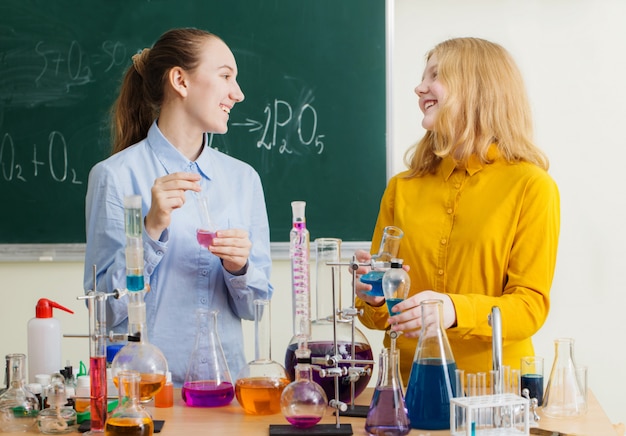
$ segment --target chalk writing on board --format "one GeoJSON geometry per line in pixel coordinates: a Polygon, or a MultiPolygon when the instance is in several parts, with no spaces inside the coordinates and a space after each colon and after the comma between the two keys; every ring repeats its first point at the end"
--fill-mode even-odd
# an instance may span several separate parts
{"type": "Polygon", "coordinates": [[[16,146],[10,134],[5,133],[0,144],[0,168],[1,176],[0,180],[8,182],[17,181],[26,182],[34,178],[44,176],[49,176],[53,181],[61,183],[66,182],[74,184],[83,184],[77,177],[76,171],[69,166],[67,145],[63,134],[57,131],[54,131],[49,134],[48,139],[47,149],[40,153],[37,144],[33,144],[33,149],[32,158],[27,162],[19,162],[16,156],[16,146]]]}
{"type": "Polygon", "coordinates": [[[271,150],[277,147],[279,154],[292,154],[292,149],[286,137],[280,138],[278,136],[282,128],[287,129],[288,125],[295,124],[299,144],[314,147],[315,153],[320,155],[324,151],[323,134],[317,134],[317,111],[310,103],[303,103],[297,112],[297,116],[294,117],[292,105],[285,101],[278,99],[274,99],[273,104],[267,104],[264,109],[265,119],[263,122],[248,118],[242,122],[232,122],[230,126],[237,127],[248,127],[248,132],[254,132],[262,129],[261,138],[257,140],[256,147],[268,150],[271,150]]]}

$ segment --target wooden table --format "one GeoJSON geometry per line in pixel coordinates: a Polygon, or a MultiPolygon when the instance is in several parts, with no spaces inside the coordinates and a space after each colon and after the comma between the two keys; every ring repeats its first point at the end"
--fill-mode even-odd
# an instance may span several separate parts
{"type": "MultiPolygon", "coordinates": [[[[281,414],[266,416],[255,416],[246,414],[235,399],[229,406],[217,408],[195,408],[186,406],[181,398],[180,388],[174,390],[174,407],[168,408],[155,408],[151,402],[146,408],[152,415],[155,420],[165,420],[164,426],[159,436],[228,435],[239,435],[248,436],[261,435],[265,436],[269,435],[269,425],[290,425],[281,414]]],[[[604,411],[593,394],[589,392],[588,414],[575,419],[555,419],[542,416],[538,428],[549,430],[558,434],[582,436],[613,436],[617,434],[604,411]]],[[[365,419],[353,417],[340,416],[340,424],[350,423],[354,436],[363,436],[367,434],[364,429],[365,419]]],[[[410,431],[411,436],[429,436],[450,435],[449,430],[435,431],[414,430],[410,431]]],[[[368,388],[356,399],[356,404],[368,405],[374,389],[368,388]]],[[[334,425],[337,419],[330,408],[321,423],[334,425]]],[[[42,434],[36,431],[22,434],[42,434]]]]}
{"type": "MultiPolygon", "coordinates": [[[[187,407],[182,400],[180,394],[180,389],[176,389],[174,407],[170,408],[156,408],[150,405],[147,408],[156,420],[165,420],[165,424],[159,435],[166,436],[193,435],[241,435],[248,436],[259,435],[268,436],[270,424],[289,425],[281,414],[266,416],[255,416],[246,414],[235,400],[228,406],[219,408],[197,408],[187,407]]],[[[615,436],[616,433],[610,421],[593,394],[589,392],[589,413],[576,419],[553,419],[541,416],[539,427],[544,429],[567,434],[594,436],[615,436]]],[[[351,423],[353,435],[362,436],[367,434],[364,429],[365,419],[341,416],[340,423],[351,423]]],[[[449,430],[437,431],[414,430],[410,431],[411,436],[427,436],[450,435],[449,430]]],[[[369,388],[357,398],[356,404],[369,405],[373,389],[369,388]]],[[[335,424],[337,420],[330,409],[321,422],[327,424],[335,424]]]]}

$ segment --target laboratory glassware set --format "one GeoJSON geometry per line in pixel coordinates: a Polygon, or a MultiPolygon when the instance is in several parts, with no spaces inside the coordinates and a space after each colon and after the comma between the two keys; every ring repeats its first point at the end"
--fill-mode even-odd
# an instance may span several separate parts
{"type": "MultiPolygon", "coordinates": [[[[368,264],[341,261],[341,239],[319,238],[315,240],[316,262],[317,318],[312,316],[309,271],[310,236],[306,227],[305,202],[295,200],[292,204],[293,225],[290,235],[293,302],[293,336],[286,350],[284,367],[271,358],[269,300],[255,300],[255,359],[244,367],[233,383],[217,331],[218,311],[196,310],[196,339],[181,394],[186,405],[192,407],[216,407],[228,405],[235,396],[246,413],[260,415],[282,413],[294,430],[306,429],[307,434],[352,434],[351,425],[339,423],[341,414],[366,417],[365,430],[371,435],[405,435],[413,428],[429,430],[450,429],[453,436],[514,434],[529,435],[529,426],[538,425],[537,407],[541,405],[544,415],[552,417],[573,417],[586,413],[586,368],[574,365],[573,339],[555,339],[555,358],[545,394],[542,386],[529,385],[539,398],[532,398],[519,372],[502,365],[502,334],[499,308],[494,307],[489,321],[493,329],[493,370],[489,372],[491,389],[488,393],[487,373],[467,374],[456,366],[443,324],[442,300],[428,300],[421,303],[422,319],[432,320],[421,329],[405,396],[399,372],[399,352],[395,344],[400,332],[389,330],[391,345],[380,352],[378,378],[371,402],[364,414],[353,402],[369,383],[374,363],[371,348],[365,336],[355,325],[356,270],[362,265],[372,268],[360,281],[372,285],[371,295],[384,296],[390,315],[396,315],[392,308],[408,296],[410,279],[397,256],[402,230],[391,225],[384,229],[379,251],[368,264]],[[352,271],[352,305],[342,309],[340,266],[352,271]],[[335,410],[336,424],[319,424],[329,407],[335,410]]],[[[142,231],[142,201],[140,196],[125,197],[126,266],[127,274],[126,289],[107,293],[97,292],[95,264],[93,268],[93,290],[77,298],[87,300],[89,313],[91,430],[84,434],[153,434],[154,425],[151,416],[141,406],[156,395],[166,382],[167,362],[161,351],[148,341],[144,295],[142,231]],[[106,332],[106,298],[128,296],[128,336],[106,332]],[[119,393],[118,406],[107,416],[106,340],[114,341],[128,340],[112,361],[112,376],[119,393]]],[[[75,430],[76,411],[65,406],[67,398],[62,374],[53,374],[47,391],[50,408],[40,411],[39,399],[25,388],[25,354],[7,355],[6,389],[0,392],[0,431],[27,431],[36,421],[43,434],[61,434],[75,430]]],[[[198,199],[202,222],[210,222],[207,203],[198,199]]],[[[280,425],[270,425],[270,434],[282,434],[280,425]]]]}

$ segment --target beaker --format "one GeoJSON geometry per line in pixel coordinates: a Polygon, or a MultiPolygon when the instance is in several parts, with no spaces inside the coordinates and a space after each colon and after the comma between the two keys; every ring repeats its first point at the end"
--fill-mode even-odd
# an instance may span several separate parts
{"type": "Polygon", "coordinates": [[[291,382],[283,366],[271,359],[270,325],[271,325],[269,300],[255,300],[255,360],[247,364],[239,373],[235,387],[236,397],[239,403],[247,413],[257,415],[267,415],[280,413],[280,398],[283,390],[291,382]]]}
{"type": "Polygon", "coordinates": [[[0,432],[20,432],[33,430],[33,425],[36,421],[38,412],[40,409],[38,398],[25,388],[26,380],[26,355],[19,353],[6,355],[9,377],[7,383],[8,388],[0,397],[0,432]]]}
{"type": "Polygon", "coordinates": [[[410,433],[410,422],[404,399],[402,384],[399,375],[399,350],[391,350],[387,348],[383,348],[380,355],[378,380],[370,405],[365,424],[365,429],[370,435],[383,436],[402,436],[410,433]]]}
{"type": "Polygon", "coordinates": [[[455,381],[456,365],[443,324],[443,300],[433,299],[420,302],[422,325],[409,379],[406,396],[406,401],[412,428],[433,430],[450,429],[450,399],[454,397],[456,385],[455,381]]]}
{"type": "Polygon", "coordinates": [[[140,397],[140,383],[141,377],[139,373],[135,371],[121,371],[118,375],[119,385],[118,389],[119,393],[118,407],[111,412],[106,421],[104,435],[107,436],[130,435],[141,436],[149,436],[153,434],[154,428],[154,424],[150,414],[142,407],[139,401],[140,397]]]}
{"type": "Polygon", "coordinates": [[[577,368],[574,362],[574,340],[570,338],[559,338],[554,341],[555,347],[555,357],[546,389],[543,400],[543,413],[547,416],[558,418],[579,416],[586,412],[586,393],[577,376],[577,368]]]}
{"type": "Polygon", "coordinates": [[[296,350],[297,362],[295,369],[295,380],[284,389],[281,398],[281,410],[287,421],[293,426],[297,428],[308,428],[316,425],[324,416],[328,403],[327,397],[321,386],[312,379],[311,368],[311,359],[310,350],[305,348],[296,350]]]}
{"type": "Polygon", "coordinates": [[[218,407],[230,404],[235,395],[234,388],[221,343],[218,335],[217,324],[218,310],[196,309],[196,335],[194,349],[190,357],[184,382],[181,393],[183,401],[190,407],[218,407]]]}
{"type": "MultiPolygon", "coordinates": [[[[373,355],[371,347],[365,335],[357,328],[353,330],[351,321],[333,313],[333,306],[341,309],[341,268],[339,264],[341,260],[341,239],[333,238],[317,238],[315,242],[316,254],[316,318],[310,324],[310,334],[307,345],[313,358],[339,355],[342,360],[373,360],[373,355]],[[354,335],[354,351],[351,349],[354,335]],[[335,337],[337,341],[337,351],[334,343],[335,337]]],[[[285,367],[292,380],[295,378],[296,354],[298,347],[298,337],[294,336],[288,345],[285,356],[285,367]]],[[[323,388],[327,398],[335,398],[335,377],[323,377],[315,370],[312,379],[323,388]]],[[[365,370],[354,382],[354,394],[355,398],[362,393],[367,386],[371,377],[371,370],[373,365],[357,365],[365,370]]],[[[339,401],[349,403],[351,399],[351,375],[347,373],[338,377],[339,385],[339,401]]],[[[338,363],[339,367],[348,369],[352,364],[346,362],[338,363]]]]}

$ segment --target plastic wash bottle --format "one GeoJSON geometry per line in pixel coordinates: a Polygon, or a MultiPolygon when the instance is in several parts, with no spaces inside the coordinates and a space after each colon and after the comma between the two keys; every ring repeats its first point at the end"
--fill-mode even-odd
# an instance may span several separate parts
{"type": "Polygon", "coordinates": [[[53,308],[61,309],[65,311],[74,314],[72,310],[68,309],[53,301],[43,298],[38,301],[36,308],[36,317],[29,320],[27,326],[27,349],[28,379],[34,381],[37,374],[49,374],[57,373],[62,366],[61,343],[62,335],[60,321],[53,317],[53,308]]]}

